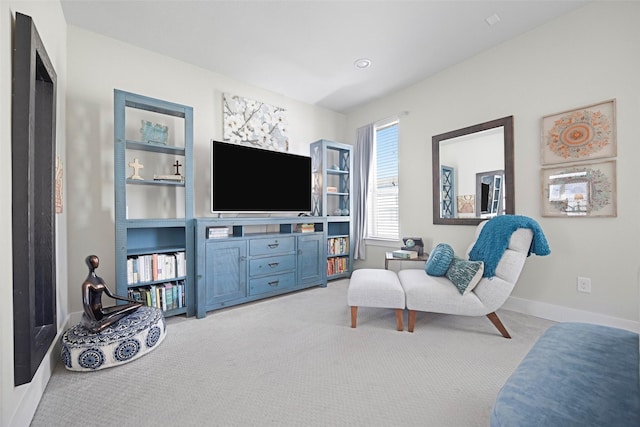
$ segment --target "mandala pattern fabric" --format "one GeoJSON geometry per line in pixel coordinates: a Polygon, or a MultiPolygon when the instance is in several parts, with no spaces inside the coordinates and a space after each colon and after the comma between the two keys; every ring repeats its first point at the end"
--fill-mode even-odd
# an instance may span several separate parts
{"type": "Polygon", "coordinates": [[[93,371],[123,364],[132,361],[157,348],[166,335],[166,325],[164,316],[161,309],[150,307],[140,307],[137,311],[123,318],[116,323],[98,333],[92,333],[80,323],[64,332],[62,339],[61,359],[67,369],[77,371],[93,371]]]}

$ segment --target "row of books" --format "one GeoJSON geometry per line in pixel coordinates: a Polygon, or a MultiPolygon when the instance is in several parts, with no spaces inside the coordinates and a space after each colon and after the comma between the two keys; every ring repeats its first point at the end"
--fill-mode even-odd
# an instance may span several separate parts
{"type": "Polygon", "coordinates": [[[225,227],[221,226],[222,227],[208,227],[207,232],[208,230],[208,239],[222,238],[226,238],[229,237],[229,227],[225,227]]]}
{"type": "Polygon", "coordinates": [[[338,237],[336,238],[329,238],[327,241],[327,251],[328,255],[333,255],[344,254],[349,252],[349,237],[338,237]]]}
{"type": "Polygon", "coordinates": [[[349,266],[348,257],[336,257],[338,258],[327,259],[327,276],[343,273],[349,270],[349,266]]]}
{"type": "Polygon", "coordinates": [[[186,276],[186,261],[185,252],[181,251],[173,253],[157,253],[145,255],[131,256],[127,258],[127,280],[128,284],[144,283],[145,282],[168,280],[186,276]]]}
{"type": "Polygon", "coordinates": [[[164,311],[171,310],[184,307],[186,305],[185,298],[185,286],[184,281],[180,281],[168,282],[159,284],[137,287],[128,288],[128,296],[132,299],[143,303],[147,306],[160,308],[164,311]]]}

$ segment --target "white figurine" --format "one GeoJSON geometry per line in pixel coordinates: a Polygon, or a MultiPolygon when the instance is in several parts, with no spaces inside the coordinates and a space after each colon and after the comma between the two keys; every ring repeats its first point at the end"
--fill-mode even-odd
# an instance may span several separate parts
{"type": "Polygon", "coordinates": [[[135,158],[134,157],[134,161],[128,163],[128,166],[132,167],[134,171],[133,173],[129,178],[129,179],[136,180],[144,180],[144,178],[143,177],[139,175],[139,169],[145,168],[143,164],[139,163],[139,159],[135,158]]]}

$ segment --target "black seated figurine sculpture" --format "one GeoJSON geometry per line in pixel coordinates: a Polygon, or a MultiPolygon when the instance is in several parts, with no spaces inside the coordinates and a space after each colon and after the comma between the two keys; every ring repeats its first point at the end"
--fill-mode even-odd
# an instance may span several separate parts
{"type": "Polygon", "coordinates": [[[84,311],[82,318],[82,325],[93,333],[97,333],[116,322],[122,318],[136,311],[143,304],[134,300],[113,294],[110,291],[102,278],[96,275],[95,271],[99,265],[99,258],[95,255],[90,255],[85,259],[90,273],[82,285],[82,295],[84,311]],[[108,296],[116,300],[127,301],[129,304],[118,305],[110,307],[103,307],[101,299],[103,292],[108,296]]]}

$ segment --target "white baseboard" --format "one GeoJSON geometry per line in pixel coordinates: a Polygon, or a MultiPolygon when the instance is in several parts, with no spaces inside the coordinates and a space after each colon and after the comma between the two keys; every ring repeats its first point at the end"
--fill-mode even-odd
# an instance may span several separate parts
{"type": "Polygon", "coordinates": [[[579,322],[592,323],[619,328],[635,332],[640,332],[640,322],[633,321],[581,310],[535,301],[514,297],[509,297],[502,308],[508,310],[517,312],[558,322],[579,322]]]}
{"type": "Polygon", "coordinates": [[[71,327],[76,325],[81,322],[83,311],[78,311],[80,312],[73,312],[69,314],[66,325],[65,329],[71,328],[71,327]]]}

